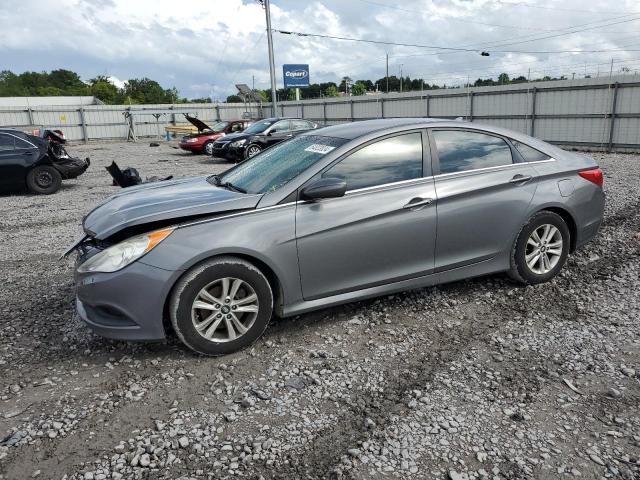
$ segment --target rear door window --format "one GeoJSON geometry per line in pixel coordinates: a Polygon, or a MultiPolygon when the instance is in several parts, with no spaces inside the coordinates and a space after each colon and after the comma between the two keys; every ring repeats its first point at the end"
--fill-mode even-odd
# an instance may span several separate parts
{"type": "Polygon", "coordinates": [[[286,120],[282,121],[279,121],[272,127],[271,132],[274,133],[278,133],[288,131],[290,130],[290,121],[286,120]]]}
{"type": "Polygon", "coordinates": [[[18,149],[29,149],[34,148],[34,145],[27,141],[16,137],[15,142],[15,147],[18,149]]]}
{"type": "Polygon", "coordinates": [[[388,138],[368,145],[348,156],[322,174],[326,178],[343,178],[347,183],[347,190],[353,190],[418,178],[422,176],[423,155],[421,134],[416,132],[388,138]]]}
{"type": "Polygon", "coordinates": [[[15,149],[15,137],[11,135],[4,134],[0,134],[0,151],[10,151],[15,149]]]}
{"type": "Polygon", "coordinates": [[[296,130],[304,130],[309,129],[311,128],[311,124],[309,122],[302,120],[292,120],[291,123],[291,129],[295,131],[296,130]]]}
{"type": "Polygon", "coordinates": [[[438,154],[440,174],[466,171],[513,164],[511,149],[506,141],[501,138],[483,133],[460,130],[432,130],[438,154]]]}

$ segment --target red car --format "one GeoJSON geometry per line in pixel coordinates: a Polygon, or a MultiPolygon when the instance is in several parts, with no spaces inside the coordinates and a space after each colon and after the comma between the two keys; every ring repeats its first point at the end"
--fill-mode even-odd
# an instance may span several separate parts
{"type": "Polygon", "coordinates": [[[241,132],[255,121],[251,119],[244,119],[221,121],[211,127],[199,119],[185,115],[185,118],[198,129],[198,133],[196,133],[184,136],[179,144],[180,148],[195,153],[205,153],[211,156],[214,141],[227,134],[241,132]]]}

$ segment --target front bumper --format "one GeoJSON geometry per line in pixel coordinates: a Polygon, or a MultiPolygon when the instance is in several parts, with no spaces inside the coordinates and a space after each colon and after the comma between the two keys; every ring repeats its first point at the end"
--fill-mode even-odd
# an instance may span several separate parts
{"type": "Polygon", "coordinates": [[[81,175],[87,170],[90,165],[90,161],[89,158],[85,159],[70,157],[67,158],[58,159],[53,162],[54,169],[55,167],[64,179],[74,179],[81,175]]]}
{"type": "Polygon", "coordinates": [[[220,144],[214,143],[213,147],[212,156],[215,157],[224,158],[230,160],[242,160],[244,157],[244,146],[238,147],[232,147],[230,142],[220,144]]]}
{"type": "Polygon", "coordinates": [[[186,151],[194,152],[198,152],[202,150],[203,146],[204,145],[200,142],[196,142],[184,143],[182,142],[178,144],[180,148],[186,151]]]}
{"type": "Polygon", "coordinates": [[[168,271],[137,261],[117,272],[80,274],[76,270],[76,302],[78,314],[88,326],[98,334],[108,338],[123,340],[134,340],[157,341],[165,338],[165,331],[163,321],[165,301],[168,297],[171,287],[181,272],[168,271]]]}

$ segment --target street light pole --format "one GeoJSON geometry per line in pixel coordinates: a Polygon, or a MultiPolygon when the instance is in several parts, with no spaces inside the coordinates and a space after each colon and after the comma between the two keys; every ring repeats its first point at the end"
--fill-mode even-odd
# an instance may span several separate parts
{"type": "Polygon", "coordinates": [[[389,56],[387,52],[386,57],[386,78],[385,76],[386,82],[386,93],[389,93],[389,65],[388,60],[389,62],[389,56]]]}
{"type": "Polygon", "coordinates": [[[270,73],[272,100],[272,114],[275,118],[277,114],[277,102],[276,83],[274,59],[273,45],[270,12],[270,4],[269,0],[262,0],[262,4],[266,14],[267,35],[268,45],[268,49],[270,73]]]}

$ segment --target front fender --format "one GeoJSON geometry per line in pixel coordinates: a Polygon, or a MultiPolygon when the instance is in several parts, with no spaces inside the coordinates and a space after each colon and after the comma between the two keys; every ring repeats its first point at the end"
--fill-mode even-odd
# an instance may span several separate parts
{"type": "Polygon", "coordinates": [[[300,281],[295,233],[295,203],[246,212],[212,220],[198,222],[178,228],[157,247],[139,261],[152,266],[174,271],[185,271],[209,258],[222,255],[234,255],[256,260],[265,265],[276,275],[282,289],[284,303],[301,300],[302,296],[300,281]]]}

